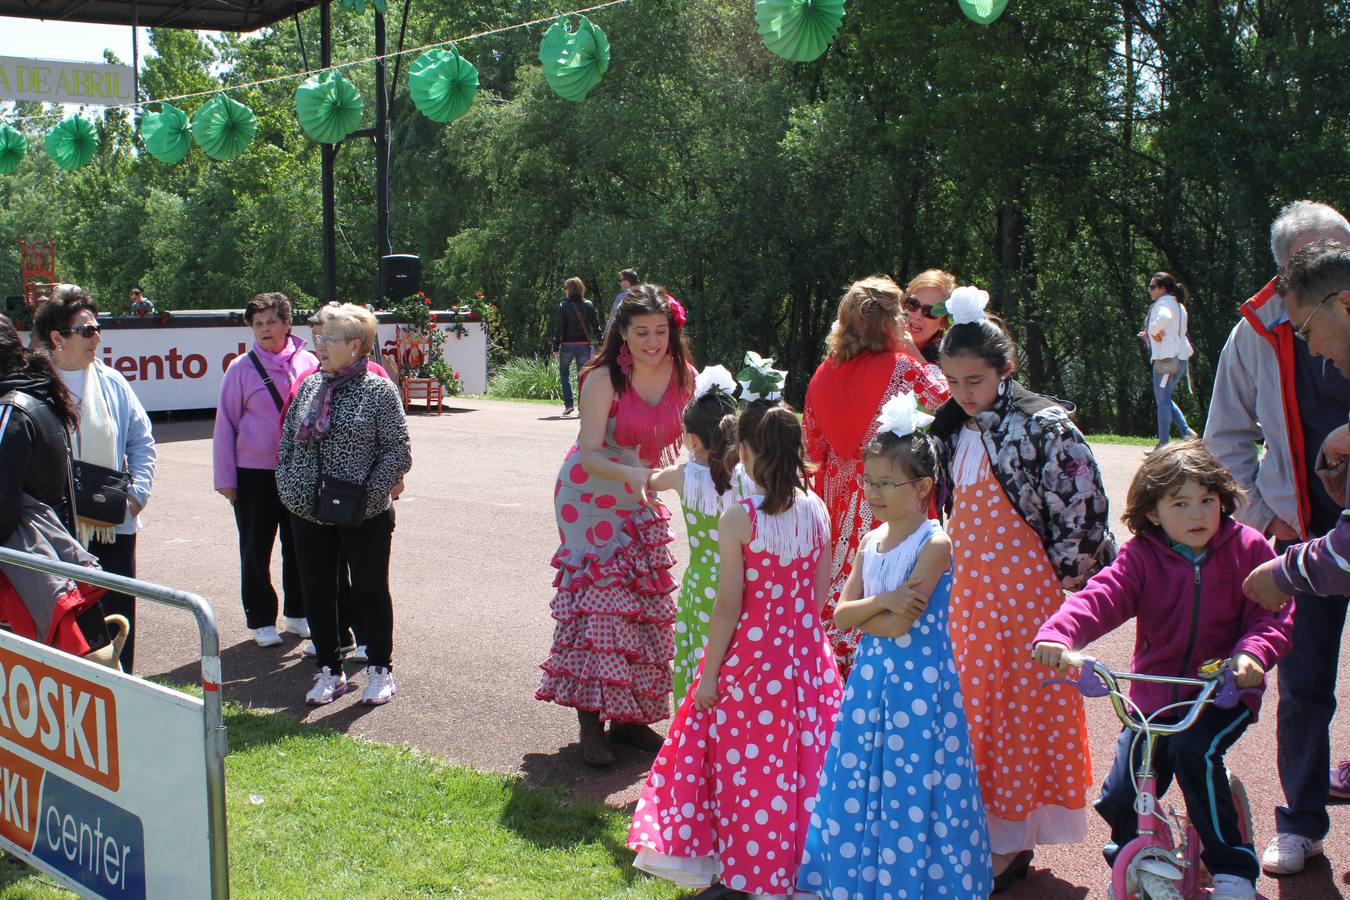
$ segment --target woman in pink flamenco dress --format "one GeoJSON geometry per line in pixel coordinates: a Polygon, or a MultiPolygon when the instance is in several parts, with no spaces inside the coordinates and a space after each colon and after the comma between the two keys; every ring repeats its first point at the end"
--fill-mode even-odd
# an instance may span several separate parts
{"type": "Polygon", "coordinates": [[[655,752],[664,740],[649,725],[669,716],[675,609],[669,510],[644,489],[652,470],[674,461],[682,444],[682,412],[692,392],[694,375],[682,334],[684,310],[658,286],[642,284],[627,293],[601,351],[581,373],[580,436],[563,461],[555,488],[555,514],[562,542],[551,563],[557,571],[551,611],[556,624],[551,652],[544,663],[536,698],[577,709],[583,759],[591,765],[611,765],[615,760],[610,738],[655,752]]]}
{"type": "Polygon", "coordinates": [[[758,898],[792,896],[823,764],[842,695],[841,682],[819,618],[830,575],[828,515],[822,501],[806,489],[799,423],[787,407],[755,403],[740,420],[741,453],[750,475],[766,491],[724,512],[718,529],[722,563],[719,593],[710,623],[708,644],[695,687],[684,698],[639,799],[629,833],[629,846],[638,851],[634,866],[692,889],[718,883],[758,898]]]}

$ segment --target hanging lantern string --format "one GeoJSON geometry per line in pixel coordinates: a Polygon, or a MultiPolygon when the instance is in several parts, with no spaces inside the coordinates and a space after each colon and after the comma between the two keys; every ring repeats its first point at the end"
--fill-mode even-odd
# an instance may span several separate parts
{"type": "MultiPolygon", "coordinates": [[[[246,90],[264,85],[305,77],[424,52],[433,49],[451,46],[541,24],[550,23],[564,17],[590,13],[631,2],[633,0],[608,0],[602,3],[584,8],[552,14],[548,16],[429,44],[333,65],[323,68],[309,69],[239,84],[165,97],[101,107],[107,111],[146,107],[158,103],[165,103],[230,92],[246,90]]],[[[50,112],[16,117],[10,121],[19,122],[66,118],[65,112],[50,112]]]]}

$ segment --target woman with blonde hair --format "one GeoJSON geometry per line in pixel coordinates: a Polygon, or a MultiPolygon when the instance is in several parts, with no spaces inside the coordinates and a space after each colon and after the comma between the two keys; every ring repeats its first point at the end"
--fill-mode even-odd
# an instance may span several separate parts
{"type": "Polygon", "coordinates": [[[362,703],[378,705],[388,702],[396,691],[391,669],[393,614],[389,583],[389,567],[394,519],[390,494],[411,466],[410,442],[399,391],[392,382],[368,370],[368,358],[376,339],[376,319],[368,310],[350,303],[322,306],[317,320],[322,329],[313,342],[322,368],[304,379],[284,419],[276,478],[279,497],[290,514],[308,621],[320,671],[305,701],[311,705],[327,704],[349,691],[339,649],[338,608],[339,559],[345,559],[350,571],[352,594],[359,611],[368,658],[362,703]]]}
{"type": "Polygon", "coordinates": [[[822,615],[842,675],[848,675],[860,632],[833,627],[833,610],[854,563],[860,539],[873,527],[873,515],[861,488],[863,449],[876,437],[879,409],[895,395],[911,391],[922,405],[935,409],[950,397],[946,382],[939,369],[925,365],[911,336],[902,307],[904,293],[891,277],[874,276],[852,283],[839,303],[837,320],[827,340],[827,357],[814,373],[807,391],[803,424],[808,455],[818,467],[813,479],[813,490],[824,499],[830,514],[833,551],[830,594],[822,615]]]}
{"type": "Polygon", "coordinates": [[[902,300],[902,309],[906,317],[909,333],[917,353],[912,353],[916,358],[920,357],[938,373],[939,347],[944,331],[946,319],[941,310],[947,299],[957,286],[955,275],[940,269],[929,269],[913,277],[906,286],[902,300]]]}

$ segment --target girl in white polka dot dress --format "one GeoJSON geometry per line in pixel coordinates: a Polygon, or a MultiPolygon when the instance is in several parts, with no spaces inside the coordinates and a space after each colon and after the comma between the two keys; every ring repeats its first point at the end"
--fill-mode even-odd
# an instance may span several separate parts
{"type": "Polygon", "coordinates": [[[1090,448],[1071,421],[1063,402],[1028,391],[1012,378],[1017,350],[1002,323],[984,314],[989,295],[972,287],[958,288],[945,303],[953,324],[943,338],[940,357],[953,398],[937,410],[931,431],[942,447],[948,531],[953,543],[954,570],[950,607],[950,632],[988,824],[996,893],[1027,874],[1036,845],[1079,842],[1086,834],[1086,794],[1092,780],[1082,697],[1068,685],[1040,686],[1044,678],[1027,651],[1039,626],[1064,603],[1064,590],[1075,590],[1116,555],[1101,477],[1090,448]]]}
{"type": "Polygon", "coordinates": [[[936,441],[918,429],[933,419],[919,412],[912,394],[901,394],[882,407],[877,438],[864,450],[860,487],[881,526],[865,536],[835,612],[836,623],[863,631],[825,765],[797,885],[829,898],[962,898],[987,897],[993,886],[985,816],[947,628],[948,599],[951,582],[951,543],[937,522],[926,518],[938,471],[936,441]]]}
{"type": "Polygon", "coordinates": [[[792,897],[823,761],[840,702],[841,682],[820,621],[830,573],[828,516],[822,501],[808,491],[800,425],[790,408],[752,402],[738,421],[739,450],[749,475],[765,492],[730,508],[719,520],[720,586],[695,687],[684,699],[638,801],[629,835],[629,846],[638,851],[634,866],[688,887],[707,887],[716,881],[755,897],[792,897]]]}

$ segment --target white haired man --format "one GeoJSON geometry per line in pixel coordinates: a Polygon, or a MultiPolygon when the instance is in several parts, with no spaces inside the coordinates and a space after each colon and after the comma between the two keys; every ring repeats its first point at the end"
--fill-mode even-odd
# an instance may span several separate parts
{"type": "MultiPolygon", "coordinates": [[[[1346,422],[1350,406],[1350,378],[1309,351],[1301,322],[1293,322],[1273,279],[1241,307],[1241,317],[1221,352],[1204,440],[1248,493],[1249,503],[1236,514],[1238,519],[1277,539],[1278,549],[1331,531],[1341,515],[1341,498],[1331,498],[1315,473],[1316,455],[1327,435],[1346,422]]],[[[1329,794],[1350,797],[1350,766],[1331,774],[1329,725],[1336,706],[1334,693],[1341,635],[1347,613],[1347,597],[1296,596],[1293,645],[1280,662],[1278,679],[1277,764],[1287,804],[1275,809],[1277,831],[1261,857],[1262,869],[1273,875],[1301,872],[1308,857],[1319,854],[1331,823],[1326,810],[1329,794]]],[[[1342,214],[1328,205],[1304,199],[1285,205],[1271,226],[1271,251],[1280,268],[1303,247],[1319,239],[1350,243],[1350,224],[1342,214]]]]}

